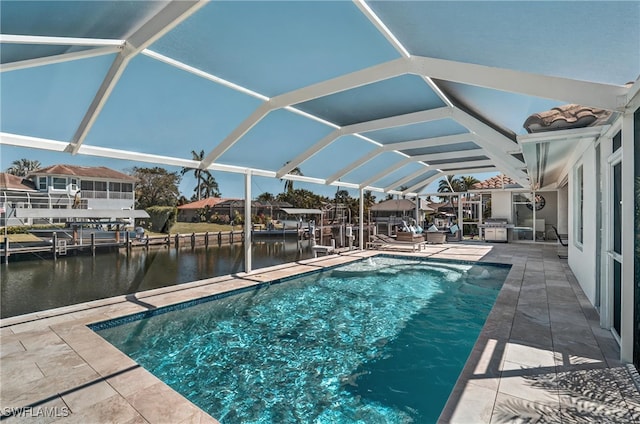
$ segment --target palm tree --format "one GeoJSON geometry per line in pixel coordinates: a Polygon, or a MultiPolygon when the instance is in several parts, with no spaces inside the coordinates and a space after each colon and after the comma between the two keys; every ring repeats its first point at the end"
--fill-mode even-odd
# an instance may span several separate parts
{"type": "MultiPolygon", "coordinates": [[[[287,179],[288,180],[284,180],[284,192],[289,193],[293,192],[294,188],[294,184],[293,180],[287,179]]],[[[303,176],[303,174],[299,167],[295,167],[287,173],[290,175],[294,175],[303,176]]],[[[285,167],[289,162],[288,160],[285,164],[285,167]]],[[[280,180],[283,181],[283,179],[280,180]]]]}
{"type": "Polygon", "coordinates": [[[24,158],[18,160],[14,160],[11,165],[6,172],[13,175],[18,176],[25,177],[31,172],[41,168],[42,166],[40,162],[36,160],[31,160],[24,158]]]}
{"type": "MultiPolygon", "coordinates": [[[[194,190],[196,194],[197,200],[201,200],[202,193],[217,193],[218,196],[218,185],[214,178],[209,171],[205,169],[184,167],[181,171],[181,175],[185,175],[186,173],[193,172],[194,176],[197,180],[197,184],[194,190]]],[[[201,162],[204,158],[205,154],[203,149],[199,153],[192,149],[192,159],[201,162]]],[[[204,197],[209,197],[208,195],[204,197]]]]}
{"type": "Polygon", "coordinates": [[[440,180],[439,185],[437,191],[441,193],[456,192],[461,192],[465,191],[462,181],[454,176],[448,176],[448,175],[443,178],[445,179],[440,180]]]}
{"type": "MultiPolygon", "coordinates": [[[[370,208],[375,204],[376,196],[372,194],[373,193],[369,190],[363,192],[364,213],[365,217],[368,216],[370,208]]],[[[364,217],[361,218],[364,219],[364,217]]]]}
{"type": "Polygon", "coordinates": [[[203,179],[199,187],[199,193],[201,198],[220,197],[221,193],[219,192],[219,188],[218,184],[213,176],[208,172],[203,179]]]}
{"type": "Polygon", "coordinates": [[[480,182],[478,179],[472,176],[462,176],[459,178],[464,188],[464,191],[468,191],[468,190],[472,189],[475,184],[480,182]]]}
{"type": "Polygon", "coordinates": [[[255,200],[261,202],[265,203],[267,202],[271,202],[275,201],[275,197],[272,193],[266,192],[264,192],[257,196],[255,200]]]}

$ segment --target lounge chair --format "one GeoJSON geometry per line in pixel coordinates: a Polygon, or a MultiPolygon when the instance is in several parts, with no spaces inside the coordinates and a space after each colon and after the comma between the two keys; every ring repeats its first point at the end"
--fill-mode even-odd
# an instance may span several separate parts
{"type": "Polygon", "coordinates": [[[394,249],[399,249],[410,248],[413,252],[421,250],[426,243],[423,239],[419,241],[399,241],[386,235],[378,234],[379,235],[372,236],[371,240],[367,243],[367,248],[376,249],[381,249],[385,248],[394,249]]]}

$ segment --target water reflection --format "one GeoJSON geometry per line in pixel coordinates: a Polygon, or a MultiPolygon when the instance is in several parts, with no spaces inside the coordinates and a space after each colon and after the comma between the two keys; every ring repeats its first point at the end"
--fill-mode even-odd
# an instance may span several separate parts
{"type": "MultiPolygon", "coordinates": [[[[51,259],[10,262],[0,267],[0,314],[3,318],[93,300],[132,293],[217,276],[241,272],[244,268],[243,244],[235,244],[217,247],[203,247],[174,249],[166,247],[160,247],[147,250],[139,247],[128,254],[124,249],[108,253],[99,253],[95,257],[88,255],[62,257],[55,261],[51,259]]],[[[309,241],[286,240],[254,242],[252,250],[252,268],[256,269],[313,257],[309,241]]]]}

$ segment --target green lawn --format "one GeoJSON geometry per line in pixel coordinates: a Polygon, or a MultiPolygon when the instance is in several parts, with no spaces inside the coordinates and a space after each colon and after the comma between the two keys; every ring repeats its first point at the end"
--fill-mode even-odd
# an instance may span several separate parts
{"type": "Polygon", "coordinates": [[[171,234],[182,233],[180,234],[189,233],[220,232],[218,231],[227,232],[232,230],[237,231],[242,231],[243,226],[236,226],[226,225],[207,223],[206,222],[200,223],[177,222],[171,227],[170,232],[171,234]]]}

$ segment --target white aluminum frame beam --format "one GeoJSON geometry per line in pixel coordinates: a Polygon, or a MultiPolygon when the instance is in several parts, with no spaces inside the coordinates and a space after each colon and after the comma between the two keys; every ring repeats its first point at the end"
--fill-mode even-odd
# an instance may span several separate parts
{"type": "Polygon", "coordinates": [[[407,74],[408,70],[408,63],[403,59],[396,59],[367,68],[317,83],[298,89],[273,97],[270,103],[274,109],[282,108],[352,89],[407,74]]]}
{"type": "Polygon", "coordinates": [[[384,188],[384,191],[387,192],[403,185],[416,178],[417,178],[426,173],[434,170],[434,167],[426,167],[417,171],[398,180],[384,188]]]}
{"type": "Polygon", "coordinates": [[[75,37],[64,37],[48,36],[28,35],[6,34],[0,34],[0,43],[7,44],[19,44],[42,45],[80,46],[95,47],[118,46],[124,46],[125,40],[115,39],[83,38],[75,37]]]}
{"type": "MultiPolygon", "coordinates": [[[[353,0],[354,2],[360,10],[378,30],[401,55],[403,58],[407,59],[411,57],[411,54],[386,25],[368,5],[365,0],[353,0]]],[[[433,81],[429,76],[422,76],[422,78],[425,82],[438,96],[448,107],[453,107],[453,103],[451,101],[433,81]]]]}
{"type": "Polygon", "coordinates": [[[357,168],[370,161],[384,152],[384,148],[380,148],[373,150],[364,156],[328,177],[326,180],[328,184],[338,180],[353,170],[357,168]]]}
{"type": "Polygon", "coordinates": [[[626,100],[625,111],[628,113],[633,113],[640,105],[640,78],[638,78],[629,89],[629,90],[626,96],[626,100]]]}
{"type": "MultiPolygon", "coordinates": [[[[484,149],[473,149],[471,150],[453,151],[449,152],[428,154],[409,157],[407,160],[410,162],[423,161],[427,162],[430,166],[429,162],[432,161],[446,160],[462,158],[467,157],[476,157],[483,156],[488,157],[484,149]]],[[[438,167],[451,165],[453,163],[444,163],[442,164],[436,164],[432,166],[438,167]]],[[[465,163],[463,160],[459,163],[465,163]]]]}
{"type": "Polygon", "coordinates": [[[409,60],[411,61],[410,72],[418,75],[460,83],[504,91],[574,103],[615,111],[621,110],[627,105],[619,103],[625,98],[630,88],[624,86],[589,82],[512,70],[468,63],[418,56],[412,56],[409,60]]]}
{"type": "Polygon", "coordinates": [[[209,152],[200,165],[200,169],[205,169],[210,166],[231,147],[245,134],[270,112],[270,109],[267,103],[263,103],[237,127],[220,143],[210,152],[209,152]]]}
{"type": "Polygon", "coordinates": [[[404,191],[401,193],[405,195],[410,193],[413,194],[418,194],[420,190],[427,186],[437,179],[445,175],[439,171],[438,173],[428,178],[427,179],[415,184],[404,191]]]}
{"type": "Polygon", "coordinates": [[[341,129],[337,129],[328,134],[308,149],[293,159],[289,161],[276,172],[276,176],[280,178],[301,164],[315,154],[335,141],[335,140],[343,135],[343,131],[341,129]]]}
{"type": "MultiPolygon", "coordinates": [[[[462,156],[470,156],[471,152],[478,153],[471,156],[489,156],[481,149],[472,149],[474,150],[457,151],[410,157],[400,161],[361,183],[360,187],[368,186],[370,184],[388,175],[409,164],[416,162],[454,159],[459,158],[462,156]]],[[[480,160],[476,161],[464,161],[433,165],[428,164],[424,164],[426,170],[439,169],[450,169],[451,166],[463,167],[467,164],[473,166],[478,163],[485,164],[492,164],[492,160],[480,160]]]]}
{"type": "MultiPolygon", "coordinates": [[[[213,150],[202,161],[201,168],[205,168],[218,159],[244,135],[247,131],[258,123],[270,112],[279,109],[284,108],[317,120],[340,130],[340,127],[292,107],[292,105],[322,97],[368,84],[406,74],[408,69],[407,62],[401,59],[391,61],[315,84],[273,97],[257,108],[255,112],[243,122],[213,150]]],[[[305,161],[303,153],[276,172],[280,176],[284,175],[305,161]]],[[[309,157],[326,147],[321,144],[308,150],[309,157]]],[[[327,145],[332,143],[332,139],[327,145]]]]}
{"type": "Polygon", "coordinates": [[[385,129],[444,119],[452,118],[453,114],[453,109],[449,107],[442,107],[438,108],[425,110],[368,121],[360,123],[349,125],[342,128],[345,134],[363,133],[385,129]]]}
{"type": "Polygon", "coordinates": [[[535,143],[536,144],[550,142],[555,142],[574,141],[577,139],[587,137],[598,137],[605,133],[608,129],[610,125],[601,126],[550,131],[538,133],[525,134],[517,136],[518,143],[523,144],[535,143]]]}
{"type": "Polygon", "coordinates": [[[494,129],[483,123],[476,118],[459,109],[454,109],[454,116],[455,120],[477,135],[476,143],[485,150],[487,156],[492,159],[497,167],[504,173],[512,178],[525,188],[530,186],[528,175],[522,170],[526,165],[510,155],[520,149],[517,143],[513,141],[494,129]]]}
{"type": "Polygon", "coordinates": [[[106,46],[68,53],[64,53],[55,55],[22,60],[3,64],[0,64],[0,72],[7,72],[35,67],[49,65],[71,61],[85,59],[110,54],[117,53],[122,50],[122,46],[106,46]]]}
{"type": "Polygon", "coordinates": [[[465,174],[471,174],[489,172],[498,172],[498,168],[497,168],[490,163],[485,163],[486,166],[483,167],[481,163],[477,163],[471,166],[479,166],[479,167],[471,169],[464,167],[459,166],[440,170],[446,175],[465,174]]]}
{"type": "Polygon", "coordinates": [[[404,150],[422,148],[468,142],[476,142],[476,135],[472,133],[465,133],[463,134],[459,134],[427,138],[387,144],[383,146],[385,151],[404,150]]]}
{"type": "Polygon", "coordinates": [[[475,135],[471,133],[464,133],[466,134],[453,135],[438,137],[413,140],[382,145],[378,149],[374,150],[327,178],[328,183],[338,180],[350,172],[376,157],[384,152],[415,148],[419,148],[443,145],[444,144],[452,144],[469,141],[475,141],[475,135]]]}
{"type": "Polygon", "coordinates": [[[194,0],[173,0],[166,6],[145,23],[126,40],[125,46],[113,62],[74,135],[67,149],[71,154],[76,154],[83,143],[114,88],[131,59],[151,44],[201,8],[207,2],[194,0]]]}
{"type": "Polygon", "coordinates": [[[341,136],[384,129],[449,118],[452,116],[452,109],[448,107],[443,107],[439,108],[426,110],[369,121],[346,126],[339,129],[330,134],[312,146],[285,165],[277,173],[277,175],[283,175],[304,162],[320,151],[328,146],[341,136]]]}

